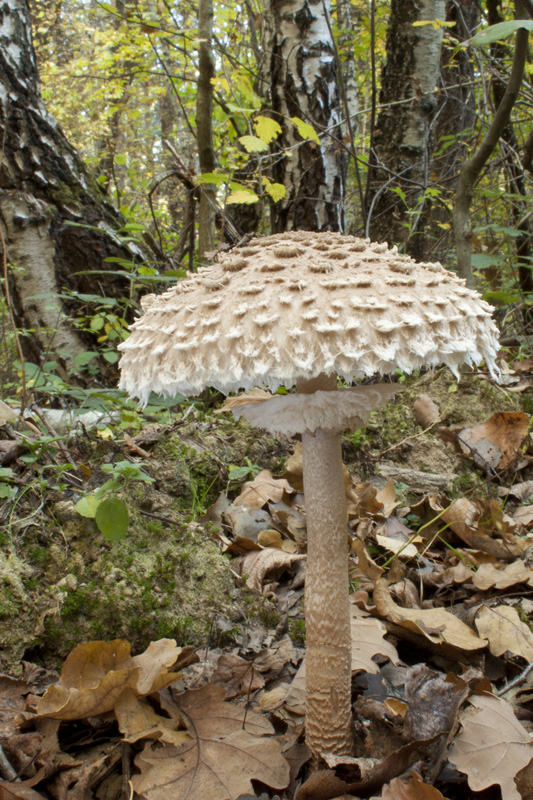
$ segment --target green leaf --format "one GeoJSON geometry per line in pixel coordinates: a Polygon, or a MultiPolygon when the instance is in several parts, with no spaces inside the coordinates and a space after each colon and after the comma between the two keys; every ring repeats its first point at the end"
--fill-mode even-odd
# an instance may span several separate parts
{"type": "Polygon", "coordinates": [[[107,538],[113,541],[118,541],[126,536],[129,525],[129,515],[125,503],[117,498],[107,498],[100,503],[97,510],[95,519],[98,527],[102,534],[107,538]]]}
{"type": "Polygon", "coordinates": [[[239,137],[239,140],[244,147],[247,152],[251,153],[268,151],[268,144],[264,141],[258,137],[249,135],[239,137]]]}
{"type": "Polygon", "coordinates": [[[487,269],[494,266],[501,266],[505,261],[507,257],[494,254],[473,254],[471,258],[473,268],[476,270],[480,270],[487,269]]]}
{"type": "Polygon", "coordinates": [[[71,364],[75,367],[79,367],[84,366],[98,356],[98,353],[91,351],[84,351],[75,356],[71,364]]]}
{"type": "Polygon", "coordinates": [[[95,518],[97,510],[101,502],[93,495],[86,495],[77,502],[74,509],[82,516],[88,518],[95,518]]]}
{"type": "Polygon", "coordinates": [[[227,182],[229,176],[223,173],[202,173],[197,179],[197,184],[214,184],[220,186],[227,182]]]}
{"type": "Polygon", "coordinates": [[[282,130],[281,126],[274,120],[265,116],[259,115],[254,120],[254,124],[257,136],[264,142],[268,144],[278,137],[282,130]]]}
{"type": "Polygon", "coordinates": [[[242,190],[231,193],[226,200],[227,204],[252,204],[258,202],[259,198],[257,194],[253,192],[245,190],[242,190]]]}
{"type": "Polygon", "coordinates": [[[533,20],[508,20],[488,27],[478,33],[473,37],[461,43],[464,46],[483,46],[508,37],[516,31],[520,29],[533,30],[533,20]]]}
{"type": "Polygon", "coordinates": [[[107,362],[112,364],[116,363],[119,359],[120,358],[120,354],[118,352],[114,351],[106,351],[104,352],[103,353],[103,357],[107,362]]]}
{"type": "Polygon", "coordinates": [[[246,477],[250,474],[250,468],[247,466],[231,466],[228,473],[228,478],[230,481],[235,480],[240,480],[246,477]]]}
{"type": "Polygon", "coordinates": [[[494,305],[505,305],[517,302],[521,300],[519,295],[504,291],[486,291],[482,296],[484,300],[494,305]]]}
{"type": "Polygon", "coordinates": [[[286,197],[286,189],[284,185],[279,183],[266,184],[266,192],[271,198],[275,203],[282,199],[286,197]]]}
{"type": "Polygon", "coordinates": [[[291,117],[291,121],[296,125],[299,135],[304,139],[309,139],[319,144],[320,144],[320,140],[313,126],[305,122],[301,119],[297,117],[291,117]]]}

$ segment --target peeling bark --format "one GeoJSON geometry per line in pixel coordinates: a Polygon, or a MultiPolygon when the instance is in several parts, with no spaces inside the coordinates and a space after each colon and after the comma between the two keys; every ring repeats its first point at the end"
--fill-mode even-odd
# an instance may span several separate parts
{"type": "Polygon", "coordinates": [[[330,9],[329,0],[314,2],[310,0],[268,0],[266,11],[267,24],[270,28],[268,45],[271,95],[271,106],[284,130],[278,142],[280,146],[279,156],[273,168],[273,178],[286,186],[286,198],[272,206],[272,226],[274,231],[302,229],[318,231],[342,231],[344,224],[344,202],[346,165],[343,150],[338,140],[342,135],[339,126],[342,117],[334,52],[326,16],[330,9]],[[314,127],[321,139],[320,145],[313,142],[303,142],[295,127],[290,121],[290,117],[298,117],[314,127]]]}
{"type": "Polygon", "coordinates": [[[32,336],[21,338],[25,355],[34,360],[60,346],[67,366],[74,355],[94,344],[69,325],[68,318],[74,307],[58,297],[38,298],[34,295],[58,295],[68,290],[117,297],[128,295],[129,283],[112,275],[91,274],[92,270],[115,269],[103,261],[109,256],[132,258],[133,254],[121,245],[113,231],[122,226],[123,220],[108,201],[103,190],[91,176],[54,119],[46,110],[41,100],[38,73],[31,38],[30,16],[27,0],[0,0],[0,139],[3,143],[0,165],[0,223],[7,251],[7,261],[14,267],[10,275],[13,310],[19,327],[33,330],[32,336]],[[80,223],[96,229],[73,227],[68,222],[80,223]]]}
{"type": "Polygon", "coordinates": [[[421,204],[425,189],[428,185],[431,165],[432,141],[431,127],[437,107],[437,90],[443,34],[442,28],[431,25],[413,27],[413,22],[429,20],[444,20],[445,0],[392,0],[386,45],[387,59],[383,72],[380,102],[387,105],[379,114],[374,140],[374,151],[372,155],[371,198],[368,227],[372,239],[404,245],[408,242],[412,229],[416,227],[417,214],[422,210],[421,204]]]}

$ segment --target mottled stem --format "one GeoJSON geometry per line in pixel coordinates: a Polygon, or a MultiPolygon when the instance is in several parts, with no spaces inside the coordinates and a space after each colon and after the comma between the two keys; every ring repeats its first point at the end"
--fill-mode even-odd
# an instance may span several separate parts
{"type": "MultiPolygon", "coordinates": [[[[304,485],[308,542],[305,597],[306,633],[306,741],[316,760],[322,754],[350,755],[352,745],[351,720],[351,654],[347,549],[347,514],[342,462],[340,435],[330,435],[319,429],[314,434],[302,434],[304,485]]],[[[298,392],[307,393],[319,390],[336,390],[336,376],[321,376],[313,381],[298,382],[298,392]]]]}

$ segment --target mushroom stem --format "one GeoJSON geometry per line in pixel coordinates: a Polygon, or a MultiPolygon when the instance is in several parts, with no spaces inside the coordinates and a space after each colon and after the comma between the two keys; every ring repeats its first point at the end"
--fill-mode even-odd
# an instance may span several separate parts
{"type": "MultiPolygon", "coordinates": [[[[351,650],[347,548],[347,514],[340,434],[329,434],[319,428],[314,434],[302,433],[303,470],[308,542],[305,595],[306,637],[306,741],[316,760],[323,754],[350,755],[352,746],[351,717],[351,650]]],[[[298,392],[309,393],[318,390],[336,390],[336,376],[323,375],[311,381],[298,381],[298,392]]]]}

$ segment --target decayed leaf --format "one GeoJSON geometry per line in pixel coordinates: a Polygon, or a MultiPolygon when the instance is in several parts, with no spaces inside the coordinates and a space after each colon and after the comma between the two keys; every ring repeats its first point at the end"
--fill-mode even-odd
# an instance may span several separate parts
{"type": "Polygon", "coordinates": [[[212,677],[212,682],[221,685],[226,689],[226,695],[227,699],[231,699],[239,695],[246,695],[263,687],[265,682],[253,663],[245,660],[235,654],[229,653],[224,653],[218,658],[217,667],[212,677]]]}
{"type": "Polygon", "coordinates": [[[411,771],[409,775],[396,778],[382,788],[380,798],[375,797],[370,800],[403,800],[447,800],[442,793],[435,788],[425,783],[417,772],[411,771]]]}
{"type": "Polygon", "coordinates": [[[462,450],[467,454],[472,454],[475,462],[483,468],[489,466],[496,470],[505,470],[515,463],[521,456],[520,450],[528,433],[529,416],[522,412],[498,412],[481,425],[461,430],[457,437],[462,450]]]}
{"type": "Polygon", "coordinates": [[[113,709],[115,702],[125,687],[130,687],[139,695],[147,695],[164,687],[181,677],[180,673],[169,673],[168,668],[175,664],[181,652],[174,640],[163,639],[151,643],[144,653],[134,657],[130,657],[130,643],[119,639],[111,642],[89,642],[74,649],[67,657],[58,683],[49,687],[37,706],[37,712],[40,716],[66,720],[80,719],[103,714],[113,709]]]}
{"type": "Polygon", "coordinates": [[[480,635],[488,640],[491,653],[497,657],[508,651],[524,658],[529,662],[533,661],[533,634],[527,625],[521,621],[517,612],[514,608],[502,605],[494,608],[482,606],[475,619],[476,627],[480,635]]]}
{"type": "Polygon", "coordinates": [[[440,421],[440,410],[436,403],[427,395],[423,394],[418,397],[414,404],[414,412],[416,421],[421,427],[425,429],[435,424],[440,421]]]}
{"type": "Polygon", "coordinates": [[[192,742],[179,748],[166,744],[162,747],[148,743],[143,752],[136,757],[135,762],[141,773],[132,778],[134,790],[147,800],[164,800],[181,797],[191,800],[235,800],[242,794],[252,791],[251,779],[259,780],[275,789],[281,790],[289,784],[289,766],[281,754],[281,746],[274,739],[264,737],[274,733],[269,722],[259,714],[223,701],[225,689],[214,686],[207,686],[202,689],[188,692],[176,697],[176,704],[187,719],[192,742]]]}
{"type": "Polygon", "coordinates": [[[274,580],[286,570],[299,563],[305,560],[305,555],[291,554],[277,548],[266,548],[263,550],[251,552],[243,556],[239,564],[237,565],[241,575],[248,575],[246,585],[251,589],[261,593],[263,589],[263,584],[268,576],[269,580],[274,580]]]}
{"type": "Polygon", "coordinates": [[[235,505],[243,504],[255,508],[260,508],[269,502],[277,502],[282,499],[284,492],[293,493],[294,491],[286,479],[275,479],[269,470],[262,470],[253,480],[245,482],[241,493],[234,501],[235,505]]]}
{"type": "Polygon", "coordinates": [[[441,608],[429,609],[404,609],[397,605],[392,598],[386,580],[382,578],[376,582],[374,593],[374,601],[379,614],[390,619],[394,623],[419,634],[436,643],[444,642],[464,650],[476,650],[486,647],[487,641],[479,638],[472,629],[455,616],[441,608]]]}
{"type": "Polygon", "coordinates": [[[533,756],[533,746],[526,731],[516,718],[511,704],[500,698],[485,695],[470,698],[472,707],[465,712],[462,721],[463,729],[455,739],[450,752],[449,759],[460,771],[467,774],[469,787],[475,791],[480,791],[494,784],[499,784],[502,792],[502,800],[521,800],[514,781],[514,776],[529,763],[533,756]]]}

